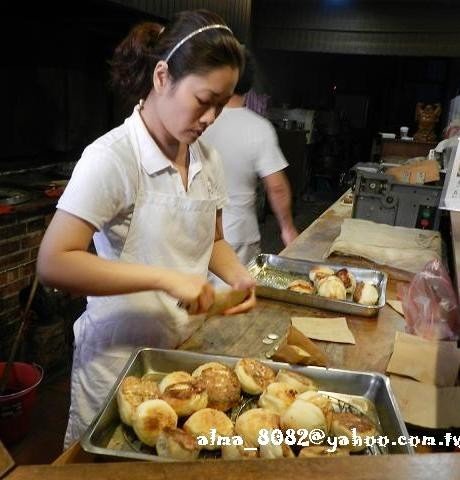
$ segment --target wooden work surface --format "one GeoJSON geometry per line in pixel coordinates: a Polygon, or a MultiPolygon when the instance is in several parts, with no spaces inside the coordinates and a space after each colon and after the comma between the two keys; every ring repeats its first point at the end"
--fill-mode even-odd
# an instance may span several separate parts
{"type": "MultiPolygon", "coordinates": [[[[265,358],[265,353],[273,349],[273,345],[265,345],[261,340],[269,333],[275,333],[281,336],[287,332],[291,316],[345,316],[337,313],[298,305],[259,298],[256,308],[249,313],[236,316],[219,316],[208,320],[181,348],[200,352],[265,358]]],[[[355,345],[324,342],[315,342],[325,352],[329,360],[329,367],[384,372],[392,351],[395,332],[404,329],[404,318],[386,304],[380,311],[377,317],[369,318],[347,315],[347,321],[356,341],[355,345]]],[[[288,247],[282,251],[279,255],[313,261],[329,261],[343,264],[383,269],[390,275],[387,291],[387,298],[396,299],[396,281],[394,277],[400,279],[409,278],[398,271],[373,264],[365,260],[334,256],[327,260],[323,260],[323,256],[340,232],[340,226],[344,218],[351,217],[351,206],[343,204],[342,197],[327,210],[288,247]]]]}
{"type": "MultiPolygon", "coordinates": [[[[331,459],[327,458],[272,460],[248,460],[237,462],[226,462],[215,460],[190,463],[167,463],[125,462],[101,463],[101,458],[82,451],[76,442],[50,466],[24,466],[16,468],[7,478],[11,480],[78,480],[82,478],[95,479],[128,480],[145,478],[168,480],[205,478],[266,480],[287,478],[332,479],[405,479],[459,478],[460,464],[460,455],[453,453],[445,454],[370,456],[331,459]]],[[[274,347],[262,344],[262,338],[269,333],[284,334],[289,326],[291,316],[313,315],[320,316],[335,316],[339,314],[286,303],[262,299],[258,299],[257,307],[251,313],[227,317],[219,316],[208,320],[181,348],[196,351],[241,356],[252,356],[264,358],[267,350],[274,347]]],[[[347,322],[356,339],[356,345],[316,342],[329,358],[330,366],[349,369],[384,372],[392,350],[395,332],[404,329],[404,319],[386,304],[374,319],[347,315],[347,322]]],[[[342,219],[351,216],[351,207],[346,205],[339,199],[288,247],[279,254],[286,256],[309,260],[324,261],[323,255],[339,232],[342,219]]],[[[387,299],[396,299],[396,279],[403,279],[404,275],[397,271],[377,266],[390,274],[387,290],[387,299]]],[[[332,262],[375,268],[374,264],[363,260],[337,257],[327,259],[332,262]]]]}

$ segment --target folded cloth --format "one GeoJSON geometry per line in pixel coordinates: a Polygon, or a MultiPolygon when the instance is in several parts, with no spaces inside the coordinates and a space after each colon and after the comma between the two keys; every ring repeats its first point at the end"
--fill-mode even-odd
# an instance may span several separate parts
{"type": "Polygon", "coordinates": [[[333,253],[362,257],[379,264],[388,265],[401,270],[416,273],[422,270],[427,262],[434,259],[441,259],[441,237],[438,231],[416,229],[376,223],[371,221],[359,219],[347,219],[342,222],[340,233],[324,256],[325,259],[333,253]]]}

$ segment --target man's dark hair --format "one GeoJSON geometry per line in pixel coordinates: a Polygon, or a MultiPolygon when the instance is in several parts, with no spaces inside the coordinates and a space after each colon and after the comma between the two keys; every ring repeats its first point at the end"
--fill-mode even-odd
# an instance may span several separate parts
{"type": "Polygon", "coordinates": [[[238,95],[243,95],[247,93],[251,89],[253,85],[255,73],[254,65],[251,54],[247,48],[245,48],[244,51],[245,66],[242,74],[235,88],[234,93],[238,95]]]}

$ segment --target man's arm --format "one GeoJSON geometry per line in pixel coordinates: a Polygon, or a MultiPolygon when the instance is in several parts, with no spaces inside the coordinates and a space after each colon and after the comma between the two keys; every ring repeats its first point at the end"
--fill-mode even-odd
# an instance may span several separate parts
{"type": "Polygon", "coordinates": [[[289,245],[298,235],[298,233],[294,224],[291,211],[291,189],[287,177],[283,171],[279,171],[262,178],[264,186],[272,210],[274,213],[281,231],[281,237],[285,246],[289,245]]]}

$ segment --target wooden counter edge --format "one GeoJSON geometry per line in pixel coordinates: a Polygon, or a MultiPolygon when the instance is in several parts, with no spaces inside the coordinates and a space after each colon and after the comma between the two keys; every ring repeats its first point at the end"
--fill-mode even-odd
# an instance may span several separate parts
{"type": "Polygon", "coordinates": [[[151,480],[186,480],[200,478],[216,478],[224,480],[247,478],[253,480],[278,480],[286,478],[307,478],[313,480],[335,479],[388,480],[415,478],[419,480],[438,478],[454,478],[460,470],[460,453],[439,453],[419,455],[361,456],[330,458],[315,458],[275,460],[249,460],[239,461],[207,460],[190,463],[164,463],[160,464],[153,462],[80,464],[53,466],[42,465],[17,467],[6,479],[11,480],[75,480],[85,478],[93,478],[119,480],[131,480],[135,478],[147,478],[151,480]]]}

